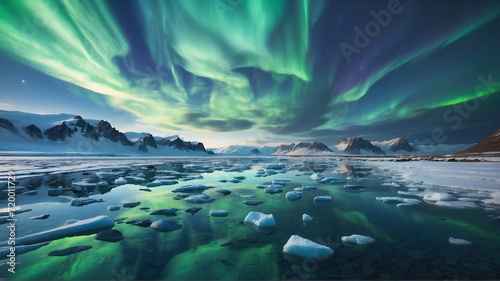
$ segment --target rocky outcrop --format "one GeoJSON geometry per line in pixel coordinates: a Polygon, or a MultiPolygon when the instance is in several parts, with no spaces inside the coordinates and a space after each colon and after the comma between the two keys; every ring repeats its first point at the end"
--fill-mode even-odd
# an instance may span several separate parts
{"type": "Polygon", "coordinates": [[[36,126],[33,123],[25,128],[26,133],[30,136],[35,139],[43,139],[42,133],[40,129],[36,126]]]}
{"type": "Polygon", "coordinates": [[[67,138],[72,136],[74,134],[73,130],[66,125],[66,122],[61,123],[63,124],[57,125],[48,129],[44,132],[48,139],[52,141],[63,141],[67,138]]]}
{"type": "Polygon", "coordinates": [[[125,135],[117,130],[113,127],[111,125],[109,122],[102,120],[97,124],[97,131],[101,133],[103,137],[107,138],[114,142],[119,142],[126,146],[132,146],[133,144],[125,135]]]}
{"type": "Polygon", "coordinates": [[[492,134],[487,137],[476,144],[468,148],[456,153],[474,153],[491,152],[495,152],[500,151],[500,129],[498,129],[492,134]]]}
{"type": "Polygon", "coordinates": [[[356,138],[345,139],[347,138],[341,139],[337,145],[337,148],[341,151],[351,154],[359,154],[363,151],[370,153],[385,155],[384,151],[379,147],[378,146],[374,146],[370,141],[355,137],[356,138]]]}

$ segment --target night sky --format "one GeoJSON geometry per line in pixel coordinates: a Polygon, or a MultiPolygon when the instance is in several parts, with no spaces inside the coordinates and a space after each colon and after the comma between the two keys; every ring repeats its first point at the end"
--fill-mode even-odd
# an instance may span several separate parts
{"type": "Polygon", "coordinates": [[[87,118],[108,120],[121,131],[153,132],[157,135],[179,134],[187,139],[202,141],[209,147],[237,144],[272,144],[296,141],[320,141],[332,146],[344,137],[362,136],[370,140],[386,140],[401,136],[415,143],[448,144],[477,142],[500,127],[500,1],[384,1],[293,1],[261,0],[117,1],[50,1],[10,0],[0,2],[0,109],[42,113],[75,113],[87,118]]]}

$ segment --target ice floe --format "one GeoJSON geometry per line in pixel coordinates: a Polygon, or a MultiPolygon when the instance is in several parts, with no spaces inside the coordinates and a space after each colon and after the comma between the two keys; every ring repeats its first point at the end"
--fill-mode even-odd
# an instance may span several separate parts
{"type": "Polygon", "coordinates": [[[439,206],[455,208],[480,208],[480,206],[473,202],[463,201],[438,201],[434,203],[436,204],[435,205],[439,206]]]}
{"type": "Polygon", "coordinates": [[[158,209],[153,211],[150,215],[161,215],[172,216],[176,215],[177,211],[182,210],[178,208],[169,208],[167,209],[158,209]]]}
{"type": "Polygon", "coordinates": [[[71,206],[82,206],[94,203],[104,202],[104,200],[103,199],[85,198],[74,198],[76,199],[72,199],[70,203],[71,206]]]}
{"type": "Polygon", "coordinates": [[[450,243],[456,245],[471,245],[472,243],[472,242],[462,239],[455,238],[451,237],[450,236],[448,240],[449,242],[450,243]]]}
{"type": "MultiPolygon", "coordinates": [[[[51,242],[42,242],[44,243],[40,243],[29,245],[16,245],[15,248],[15,254],[18,255],[33,251],[49,244],[51,242]]],[[[0,247],[0,259],[5,258],[7,258],[7,255],[11,253],[11,246],[7,246],[3,247],[0,247]]]]}
{"type": "MultiPolygon", "coordinates": [[[[29,245],[60,239],[65,237],[83,235],[88,235],[96,233],[113,227],[114,223],[112,219],[106,216],[99,216],[92,218],[78,221],[74,223],[45,231],[33,234],[18,238],[16,238],[16,246],[21,245],[29,245]]],[[[7,245],[7,241],[0,243],[0,246],[4,246],[7,245]]]]}
{"type": "Polygon", "coordinates": [[[258,227],[275,227],[276,223],[272,214],[266,214],[259,212],[252,211],[247,214],[247,215],[244,220],[244,222],[253,224],[257,226],[258,227]]]}
{"type": "Polygon", "coordinates": [[[301,237],[297,235],[292,235],[284,246],[283,248],[283,252],[292,255],[294,255],[306,258],[327,258],[335,252],[331,248],[301,237]]]}
{"type": "Polygon", "coordinates": [[[172,192],[189,193],[196,193],[201,192],[208,189],[212,188],[211,186],[201,185],[184,185],[186,186],[182,186],[173,190],[172,191],[172,192]]]}
{"type": "Polygon", "coordinates": [[[425,200],[432,201],[452,201],[457,200],[457,198],[447,193],[436,192],[434,193],[429,193],[425,195],[424,195],[423,199],[425,200]]]}
{"type": "Polygon", "coordinates": [[[371,237],[357,234],[353,234],[353,235],[341,237],[341,241],[345,244],[349,245],[350,244],[362,245],[363,246],[371,244],[375,242],[375,241],[376,240],[371,237]]]}

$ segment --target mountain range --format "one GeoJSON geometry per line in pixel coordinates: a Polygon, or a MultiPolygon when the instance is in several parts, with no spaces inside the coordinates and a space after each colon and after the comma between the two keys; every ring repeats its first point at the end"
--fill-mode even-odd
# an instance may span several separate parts
{"type": "Polygon", "coordinates": [[[359,137],[341,139],[336,145],[330,147],[320,142],[303,142],[259,147],[239,145],[235,145],[207,150],[201,142],[184,141],[177,135],[158,137],[146,132],[139,133],[133,132],[122,133],[105,120],[84,119],[80,116],[68,114],[50,114],[46,115],[0,110],[0,153],[5,154],[25,154],[30,153],[96,155],[124,155],[185,156],[206,156],[215,154],[229,156],[300,155],[340,155],[344,154],[367,155],[406,154],[426,154],[433,153],[437,154],[462,153],[478,153],[490,151],[500,151],[500,129],[475,145],[456,145],[414,146],[401,137],[386,141],[372,142],[359,137]]]}
{"type": "Polygon", "coordinates": [[[22,152],[41,152],[89,154],[133,155],[146,153],[156,155],[173,155],[178,156],[187,155],[200,156],[214,154],[210,151],[207,151],[202,142],[191,142],[182,140],[178,136],[163,138],[154,137],[148,133],[130,133],[138,137],[130,140],[126,135],[115,128],[108,121],[86,120],[79,116],[72,116],[67,114],[41,115],[29,114],[20,112],[0,111],[0,116],[5,118],[0,118],[0,142],[2,150],[22,152]]]}

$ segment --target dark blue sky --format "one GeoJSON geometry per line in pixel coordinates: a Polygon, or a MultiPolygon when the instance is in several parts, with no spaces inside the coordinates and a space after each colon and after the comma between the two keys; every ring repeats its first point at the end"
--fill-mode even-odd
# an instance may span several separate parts
{"type": "Polygon", "coordinates": [[[473,143],[499,128],[500,52],[500,1],[233,1],[128,1],[36,2],[26,1],[4,1],[0,6],[0,109],[42,113],[75,113],[87,118],[108,120],[121,131],[147,131],[162,135],[176,134],[217,146],[232,144],[260,144],[296,141],[321,141],[331,145],[343,137],[362,136],[372,140],[384,140],[403,136],[411,142],[431,141],[435,143],[473,143]]]}

